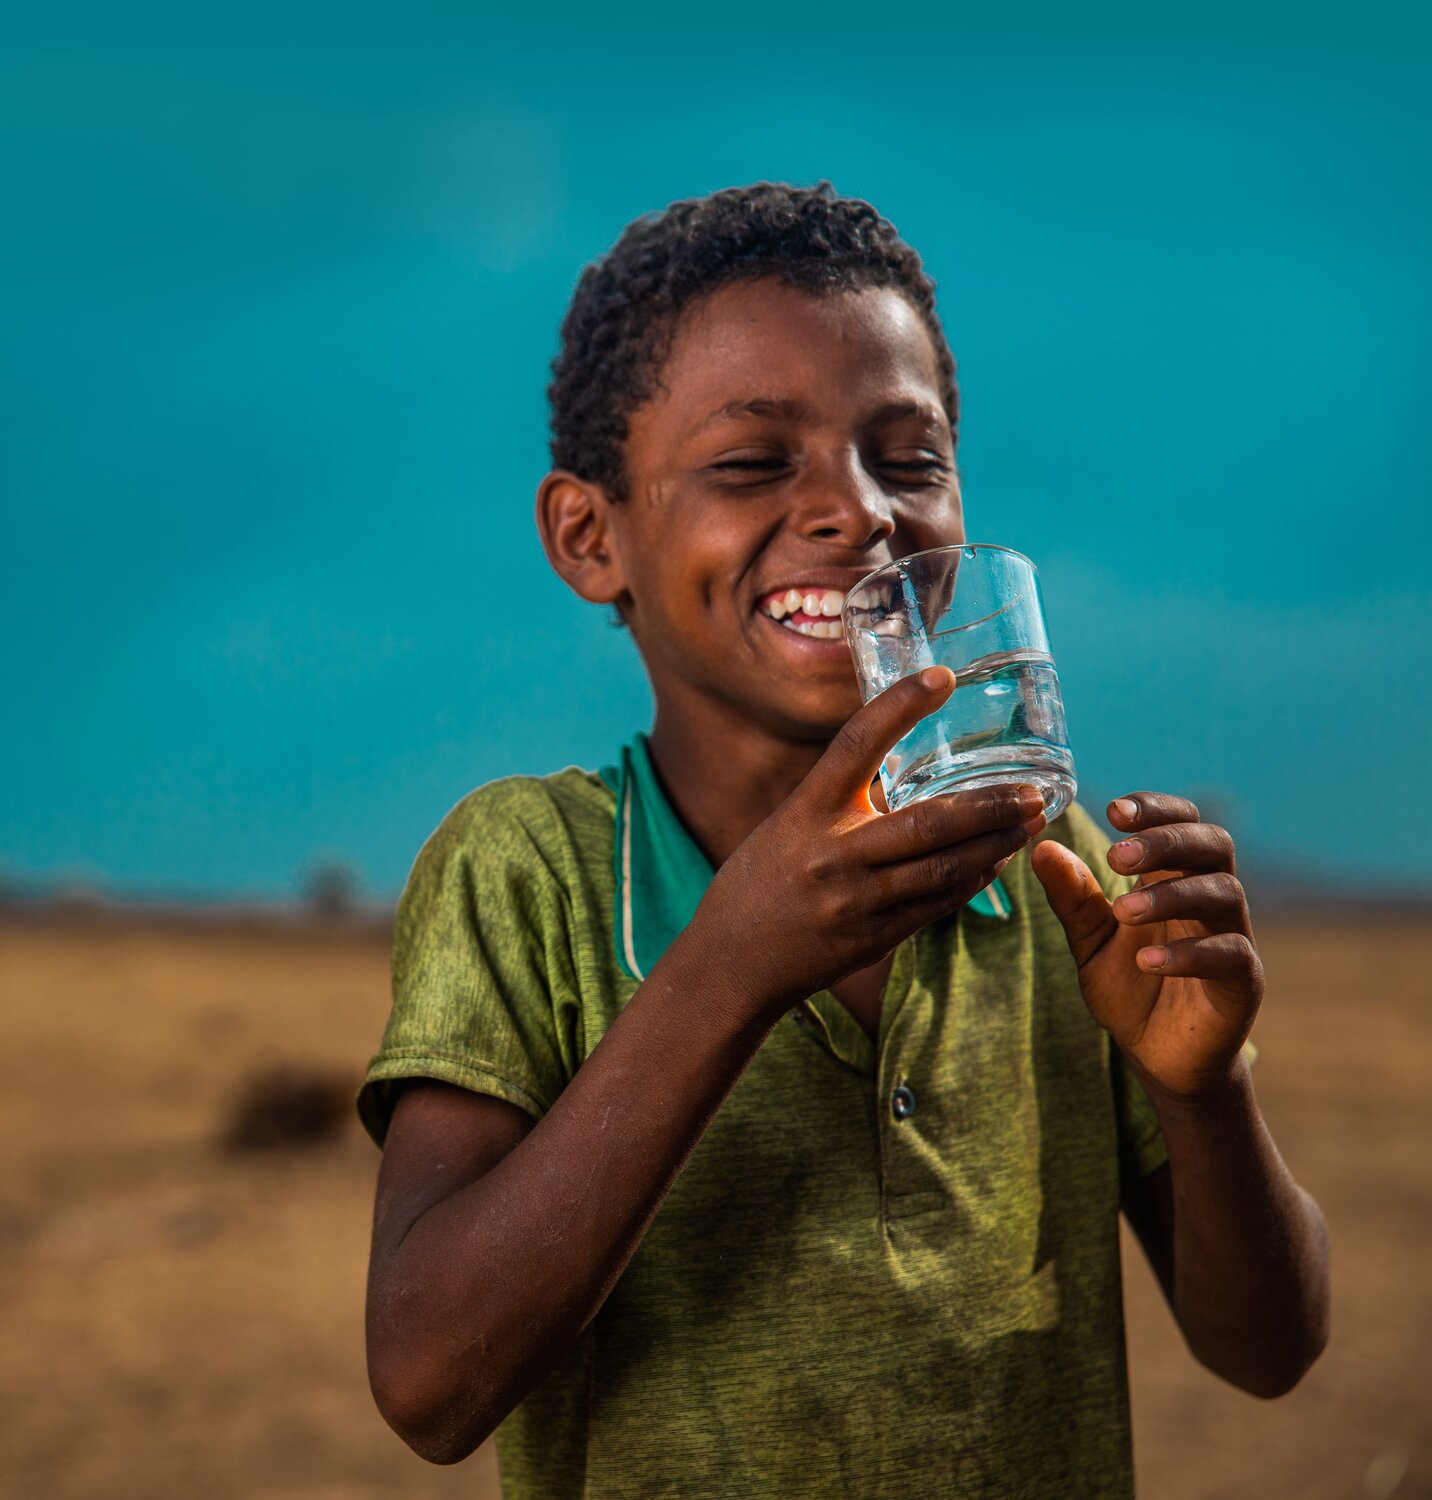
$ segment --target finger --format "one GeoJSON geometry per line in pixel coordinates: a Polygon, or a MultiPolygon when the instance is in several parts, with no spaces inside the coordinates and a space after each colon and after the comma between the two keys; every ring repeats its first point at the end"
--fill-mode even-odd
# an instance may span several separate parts
{"type": "Polygon", "coordinates": [[[888,750],[924,717],[942,705],[953,690],[956,677],[947,667],[930,667],[896,682],[852,715],[802,783],[802,793],[842,805],[855,798],[868,801],[868,788],[888,750]]]}
{"type": "Polygon", "coordinates": [[[1076,965],[1082,966],[1115,930],[1117,923],[1107,898],[1087,865],[1072,851],[1051,839],[1037,844],[1031,856],[1031,865],[1044,890],[1050,906],[1063,927],[1076,965]]]}
{"type": "Polygon", "coordinates": [[[1141,874],[1170,870],[1197,872],[1221,870],[1233,873],[1236,866],[1233,840],[1226,830],[1216,825],[1184,822],[1147,828],[1136,836],[1122,840],[1111,847],[1107,856],[1110,867],[1120,873],[1141,874]]]}
{"type": "Polygon", "coordinates": [[[879,868],[873,875],[881,906],[894,905],[969,886],[973,880],[1027,843],[1030,836],[1020,827],[995,830],[939,849],[920,858],[879,868]]]}
{"type": "Polygon", "coordinates": [[[1221,933],[1209,936],[1184,939],[1141,949],[1136,957],[1141,969],[1161,977],[1183,977],[1194,978],[1225,986],[1238,993],[1260,994],[1263,982],[1262,964],[1252,940],[1245,934],[1221,933]]]}
{"type": "Polygon", "coordinates": [[[1031,836],[1043,826],[1043,799],[1037,787],[1000,784],[930,798],[866,824],[850,835],[851,854],[873,866],[909,860],[1003,827],[1023,825],[1031,836]]]}
{"type": "Polygon", "coordinates": [[[888,908],[883,914],[884,919],[897,931],[904,935],[951,916],[996,879],[1010,861],[1007,856],[981,872],[961,887],[947,888],[935,894],[915,898],[888,908]]]}
{"type": "Polygon", "coordinates": [[[1107,815],[1111,824],[1124,831],[1133,831],[1165,823],[1188,822],[1199,823],[1200,815],[1197,806],[1191,800],[1167,794],[1152,792],[1134,792],[1117,799],[1108,805],[1107,815]]]}
{"type": "Polygon", "coordinates": [[[1120,922],[1133,925],[1175,920],[1200,923],[1211,932],[1240,932],[1251,935],[1251,925],[1245,891],[1236,877],[1224,871],[1150,883],[1117,898],[1113,904],[1114,913],[1120,922]]]}

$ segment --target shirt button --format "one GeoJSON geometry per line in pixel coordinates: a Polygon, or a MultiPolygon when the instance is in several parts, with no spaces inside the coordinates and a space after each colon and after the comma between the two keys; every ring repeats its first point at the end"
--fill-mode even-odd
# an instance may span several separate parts
{"type": "Polygon", "coordinates": [[[917,1105],[915,1094],[906,1084],[902,1083],[892,1091],[891,1102],[892,1114],[897,1121],[902,1121],[915,1113],[917,1105]]]}

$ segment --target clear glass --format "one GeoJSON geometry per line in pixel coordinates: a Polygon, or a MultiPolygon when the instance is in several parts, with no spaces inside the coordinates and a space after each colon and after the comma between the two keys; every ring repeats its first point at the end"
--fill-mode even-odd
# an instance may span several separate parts
{"type": "Polygon", "coordinates": [[[846,597],[842,618],[865,702],[898,680],[933,665],[949,667],[956,674],[956,688],[942,708],[924,719],[889,751],[879,772],[891,811],[925,797],[1001,783],[1030,783],[1042,790],[1050,822],[1070,805],[1077,790],[1059,681],[1049,646],[1035,565],[1012,549],[986,544],[964,544],[917,553],[868,575],[846,597]]]}

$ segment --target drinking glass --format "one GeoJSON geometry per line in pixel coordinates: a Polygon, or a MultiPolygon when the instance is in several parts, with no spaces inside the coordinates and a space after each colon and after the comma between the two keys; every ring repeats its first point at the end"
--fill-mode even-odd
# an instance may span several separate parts
{"type": "Polygon", "coordinates": [[[863,697],[867,702],[898,680],[930,666],[946,666],[955,673],[956,687],[944,705],[922,720],[889,751],[879,771],[887,803],[892,811],[925,797],[1001,783],[1029,783],[1041,790],[1050,822],[1069,806],[1077,791],[1058,676],[1049,648],[1036,569],[1030,559],[1006,547],[963,543],[917,553],[879,569],[862,580],[846,597],[842,617],[863,697]]]}

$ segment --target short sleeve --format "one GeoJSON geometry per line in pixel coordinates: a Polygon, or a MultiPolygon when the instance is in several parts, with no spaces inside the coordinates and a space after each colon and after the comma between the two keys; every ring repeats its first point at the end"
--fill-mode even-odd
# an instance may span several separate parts
{"type": "Polygon", "coordinates": [[[570,1046],[564,1047],[556,1020],[561,1000],[574,992],[568,897],[534,833],[543,813],[541,794],[515,780],[482,788],[457,805],[423,847],[411,871],[395,916],[392,958],[392,1008],[380,1049],[370,1064],[358,1098],[358,1112],[367,1131],[380,1146],[385,1139],[400,1081],[420,1077],[444,1081],[508,1101],[539,1119],[566,1085],[570,1046]]]}
{"type": "MultiPolygon", "coordinates": [[[[1120,1181],[1126,1185],[1147,1175],[1167,1161],[1167,1152],[1155,1113],[1137,1079],[1111,1038],[1107,1038],[1118,1145],[1120,1181]]],[[[1110,901],[1137,886],[1136,877],[1112,871],[1105,856],[1112,842],[1086,810],[1076,803],[1066,814],[1063,842],[1084,860],[1110,901]]]]}

